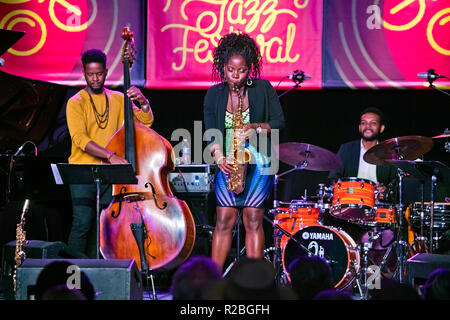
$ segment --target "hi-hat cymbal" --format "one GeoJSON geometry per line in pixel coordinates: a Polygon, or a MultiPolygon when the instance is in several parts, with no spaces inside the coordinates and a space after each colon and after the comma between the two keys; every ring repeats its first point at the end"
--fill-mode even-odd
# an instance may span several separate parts
{"type": "Polygon", "coordinates": [[[304,169],[316,171],[326,171],[335,169],[343,165],[339,157],[339,156],[326,149],[309,144],[303,143],[290,142],[288,143],[283,143],[279,145],[279,159],[283,162],[292,166],[301,165],[305,165],[304,169]]]}
{"type": "Polygon", "coordinates": [[[414,160],[420,157],[429,151],[430,151],[433,146],[433,142],[432,138],[420,136],[406,136],[394,138],[381,142],[368,150],[363,157],[366,162],[377,165],[388,165],[386,161],[395,160],[414,160]]]}

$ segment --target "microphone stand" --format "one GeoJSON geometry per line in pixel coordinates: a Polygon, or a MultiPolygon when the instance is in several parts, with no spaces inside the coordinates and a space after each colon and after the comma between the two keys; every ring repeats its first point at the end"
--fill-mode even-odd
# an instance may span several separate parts
{"type": "Polygon", "coordinates": [[[278,96],[278,98],[280,98],[284,95],[298,88],[300,84],[303,81],[297,80],[293,80],[295,81],[295,85],[291,88],[287,90],[278,96]]]}
{"type": "Polygon", "coordinates": [[[141,264],[141,272],[145,279],[145,281],[148,285],[148,280],[150,277],[152,288],[153,296],[153,300],[158,300],[155,289],[154,281],[153,276],[153,270],[148,266],[148,262],[146,256],[144,247],[145,243],[145,239],[148,237],[147,232],[144,221],[141,215],[141,223],[130,223],[130,227],[132,231],[134,237],[137,243],[139,251],[141,264]]]}
{"type": "Polygon", "coordinates": [[[429,81],[430,86],[431,88],[443,93],[448,96],[450,96],[450,93],[447,92],[443,90],[438,88],[432,84],[433,83],[429,81]]]}
{"type": "MultiPolygon", "coordinates": [[[[305,80],[305,76],[304,71],[301,71],[295,70],[293,75],[292,78],[292,79],[295,83],[295,85],[291,88],[287,90],[278,96],[278,98],[279,98],[288,93],[298,88],[303,81],[305,80]]],[[[309,80],[309,77],[308,78],[309,80]]]]}
{"type": "Polygon", "coordinates": [[[447,92],[441,89],[440,89],[433,85],[433,82],[439,78],[440,77],[444,77],[448,79],[448,77],[444,76],[439,76],[435,74],[434,71],[434,69],[429,69],[428,72],[427,80],[429,84],[430,88],[434,89],[445,94],[445,95],[450,96],[450,93],[447,92]],[[431,76],[434,75],[438,76],[439,77],[434,78],[431,76]]]}

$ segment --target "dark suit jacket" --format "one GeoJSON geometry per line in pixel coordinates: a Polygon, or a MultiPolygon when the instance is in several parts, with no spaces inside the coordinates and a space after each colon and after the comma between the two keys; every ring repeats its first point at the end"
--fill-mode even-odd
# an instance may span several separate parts
{"type": "MultiPolygon", "coordinates": [[[[250,112],[250,123],[269,123],[272,129],[281,129],[285,127],[285,122],[283,112],[275,90],[272,86],[269,81],[262,79],[254,79],[252,85],[247,87],[250,112]]],[[[229,93],[229,86],[223,83],[210,87],[207,92],[204,101],[204,121],[206,130],[213,128],[220,130],[224,138],[225,136],[225,115],[229,93]]],[[[269,141],[268,150],[270,150],[270,139],[269,141]]]]}
{"type": "MultiPolygon", "coordinates": [[[[341,159],[343,164],[341,167],[334,170],[330,172],[329,177],[332,180],[336,180],[343,177],[357,177],[359,167],[360,153],[360,139],[345,143],[339,148],[338,155],[341,159]]],[[[397,173],[396,169],[392,166],[383,166],[377,165],[376,169],[377,181],[387,186],[391,182],[396,179],[397,173]]]]}

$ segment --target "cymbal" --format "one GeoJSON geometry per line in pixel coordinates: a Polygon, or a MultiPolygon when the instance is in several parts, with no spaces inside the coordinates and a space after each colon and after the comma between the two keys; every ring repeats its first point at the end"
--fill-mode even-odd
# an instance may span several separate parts
{"type": "Polygon", "coordinates": [[[279,145],[279,159],[283,162],[292,166],[307,164],[303,169],[317,171],[327,171],[335,169],[343,165],[339,157],[339,156],[326,149],[309,144],[303,143],[289,142],[287,143],[283,143],[279,145]]]}
{"type": "Polygon", "coordinates": [[[381,142],[367,151],[363,157],[366,162],[377,165],[388,165],[387,161],[392,160],[414,160],[420,157],[429,151],[430,151],[433,146],[433,142],[432,138],[420,136],[405,136],[394,138],[381,142]]]}

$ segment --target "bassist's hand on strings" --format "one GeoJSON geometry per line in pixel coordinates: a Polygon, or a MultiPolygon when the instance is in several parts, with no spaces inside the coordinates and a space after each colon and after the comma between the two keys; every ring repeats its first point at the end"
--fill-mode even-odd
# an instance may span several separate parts
{"type": "Polygon", "coordinates": [[[149,108],[149,103],[145,96],[142,93],[137,87],[133,86],[132,86],[127,90],[127,94],[129,98],[133,101],[137,101],[140,105],[142,109],[144,112],[148,112],[149,108]]]}

